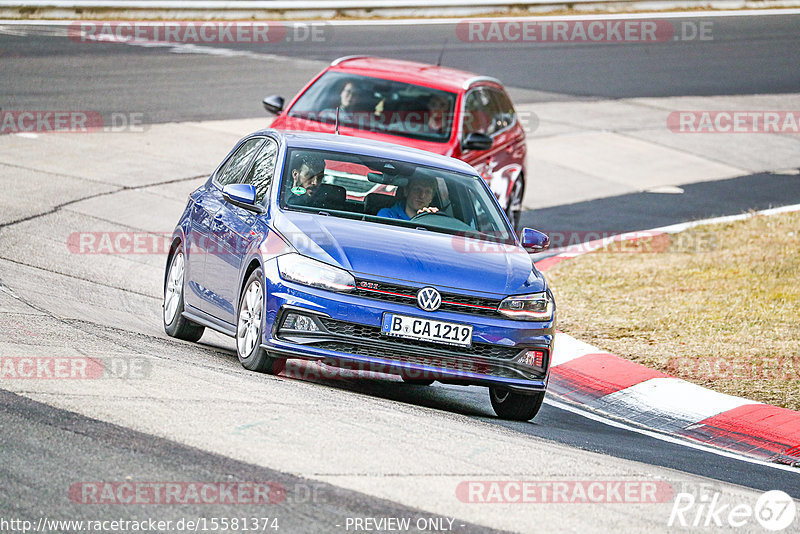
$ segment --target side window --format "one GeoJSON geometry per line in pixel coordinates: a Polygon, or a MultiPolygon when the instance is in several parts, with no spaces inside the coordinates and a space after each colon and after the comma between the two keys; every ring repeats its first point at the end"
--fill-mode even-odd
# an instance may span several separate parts
{"type": "Polygon", "coordinates": [[[464,135],[475,132],[483,133],[489,135],[494,131],[493,120],[497,112],[496,106],[497,104],[492,98],[488,88],[484,87],[479,87],[469,92],[466,97],[465,102],[465,109],[463,127],[462,131],[464,135]]]}
{"type": "Polygon", "coordinates": [[[515,112],[508,96],[502,91],[493,88],[488,90],[491,101],[490,109],[492,110],[492,119],[489,134],[503,130],[513,124],[515,117],[515,112]]]}
{"type": "Polygon", "coordinates": [[[264,138],[254,138],[248,140],[240,146],[238,150],[231,156],[223,169],[218,174],[216,178],[223,188],[226,185],[239,182],[249,163],[251,158],[258,147],[264,140],[264,138]]]}
{"type": "Polygon", "coordinates": [[[471,205],[471,210],[475,218],[471,222],[472,227],[479,231],[487,231],[487,227],[489,229],[493,228],[491,221],[488,216],[488,211],[481,197],[472,190],[467,190],[471,205]]]}
{"type": "Polygon", "coordinates": [[[266,195],[273,179],[278,151],[278,144],[273,140],[268,138],[256,158],[254,164],[243,183],[248,183],[253,185],[256,190],[256,202],[261,204],[266,195]]]}

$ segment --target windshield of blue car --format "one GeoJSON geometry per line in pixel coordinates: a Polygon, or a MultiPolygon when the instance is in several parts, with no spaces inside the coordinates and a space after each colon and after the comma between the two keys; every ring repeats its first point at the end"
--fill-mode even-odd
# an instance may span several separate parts
{"type": "Polygon", "coordinates": [[[280,188],[280,204],[282,208],[360,220],[365,222],[407,227],[488,241],[514,244],[515,239],[502,212],[493,195],[479,176],[413,164],[406,162],[347,153],[304,149],[289,149],[280,188]]]}
{"type": "Polygon", "coordinates": [[[333,124],[336,119],[336,110],[339,109],[339,124],[357,129],[382,132],[388,134],[436,142],[446,142],[451,136],[456,98],[454,93],[412,84],[333,71],[329,71],[319,78],[295,103],[288,111],[288,116],[314,121],[333,124]]]}

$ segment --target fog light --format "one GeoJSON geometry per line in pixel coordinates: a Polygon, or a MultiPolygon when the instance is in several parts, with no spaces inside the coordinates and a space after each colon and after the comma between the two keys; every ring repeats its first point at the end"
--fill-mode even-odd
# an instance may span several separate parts
{"type": "Polygon", "coordinates": [[[284,320],[283,327],[287,329],[314,332],[319,331],[319,328],[313,319],[307,316],[294,313],[289,313],[284,320]]]}
{"type": "Polygon", "coordinates": [[[518,362],[524,365],[541,368],[544,368],[544,359],[545,355],[544,351],[536,350],[528,350],[519,358],[518,362]]]}

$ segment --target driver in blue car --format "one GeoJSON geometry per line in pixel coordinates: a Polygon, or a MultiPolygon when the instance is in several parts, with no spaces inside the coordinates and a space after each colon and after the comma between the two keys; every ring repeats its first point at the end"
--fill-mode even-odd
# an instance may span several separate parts
{"type": "Polygon", "coordinates": [[[392,206],[378,211],[377,216],[381,217],[404,220],[410,220],[417,215],[425,213],[435,213],[439,211],[436,207],[429,206],[433,200],[437,186],[436,180],[429,177],[417,177],[410,179],[407,189],[405,201],[400,200],[392,206]]]}
{"type": "Polygon", "coordinates": [[[291,173],[292,180],[291,187],[288,192],[287,203],[291,205],[308,205],[313,203],[314,196],[321,183],[324,173],[325,164],[322,159],[312,154],[304,153],[300,153],[295,156],[293,162],[293,167],[291,173]]]}

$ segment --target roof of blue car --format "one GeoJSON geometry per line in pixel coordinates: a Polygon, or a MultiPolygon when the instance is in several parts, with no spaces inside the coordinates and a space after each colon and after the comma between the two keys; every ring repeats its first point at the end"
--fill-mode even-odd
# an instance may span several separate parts
{"type": "Polygon", "coordinates": [[[299,131],[285,131],[269,129],[257,133],[270,133],[279,135],[284,139],[288,147],[297,148],[308,148],[358,154],[399,160],[420,165],[430,166],[463,173],[475,174],[476,172],[469,164],[457,159],[417,149],[384,142],[344,135],[299,131]]]}

